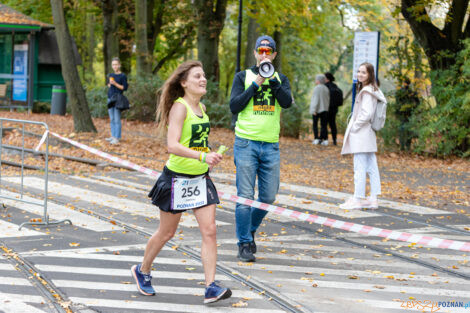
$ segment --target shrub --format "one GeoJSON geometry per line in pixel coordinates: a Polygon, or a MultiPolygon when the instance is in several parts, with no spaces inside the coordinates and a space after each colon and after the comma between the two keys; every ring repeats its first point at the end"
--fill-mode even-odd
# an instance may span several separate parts
{"type": "Polygon", "coordinates": [[[448,69],[444,70],[434,71],[431,74],[433,84],[432,89],[436,102],[435,104],[429,101],[422,103],[418,109],[418,112],[412,117],[411,122],[417,134],[415,150],[419,152],[431,153],[436,156],[443,157],[452,154],[465,157],[470,157],[470,86],[468,82],[470,81],[470,39],[464,42],[465,47],[457,56],[455,64],[448,69]]]}
{"type": "Polygon", "coordinates": [[[108,115],[107,100],[107,93],[108,87],[104,86],[97,87],[86,89],[86,95],[90,113],[94,117],[105,117],[108,115]]]}
{"type": "Polygon", "coordinates": [[[207,113],[210,119],[211,127],[230,128],[231,124],[232,114],[230,110],[229,103],[229,99],[225,99],[217,84],[212,81],[207,81],[207,92],[201,101],[205,104],[207,113]]]}
{"type": "Polygon", "coordinates": [[[290,108],[282,110],[281,121],[281,135],[290,137],[299,138],[302,133],[308,132],[308,124],[302,123],[308,116],[308,109],[306,105],[301,103],[297,104],[295,101],[290,108]]]}
{"type": "Polygon", "coordinates": [[[145,77],[130,77],[129,82],[129,87],[125,94],[129,100],[130,104],[130,109],[127,113],[127,118],[142,121],[151,121],[155,120],[155,116],[157,100],[157,93],[159,89],[163,84],[163,82],[157,75],[152,75],[145,77]]]}

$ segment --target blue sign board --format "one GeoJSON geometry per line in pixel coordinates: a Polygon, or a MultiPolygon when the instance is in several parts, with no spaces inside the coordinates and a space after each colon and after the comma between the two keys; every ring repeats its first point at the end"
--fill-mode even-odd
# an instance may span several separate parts
{"type": "Polygon", "coordinates": [[[27,85],[28,63],[28,44],[18,44],[14,46],[13,74],[14,75],[13,84],[13,91],[12,100],[19,101],[27,101],[27,85]]]}
{"type": "Polygon", "coordinates": [[[356,94],[357,72],[360,65],[365,62],[371,63],[374,66],[376,79],[378,76],[379,54],[380,32],[356,32],[354,39],[353,71],[352,76],[353,81],[352,98],[352,104],[353,108],[356,94]]]}

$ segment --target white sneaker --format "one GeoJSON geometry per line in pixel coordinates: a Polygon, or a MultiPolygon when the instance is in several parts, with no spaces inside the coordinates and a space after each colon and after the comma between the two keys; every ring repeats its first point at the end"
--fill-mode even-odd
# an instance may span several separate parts
{"type": "Polygon", "coordinates": [[[364,199],[358,199],[354,197],[351,197],[344,203],[339,206],[341,208],[339,209],[350,210],[357,209],[368,208],[370,207],[370,203],[368,200],[364,199]]]}
{"type": "Polygon", "coordinates": [[[369,196],[367,199],[367,200],[369,203],[370,204],[369,207],[366,208],[374,209],[378,209],[378,201],[377,199],[371,200],[369,196]]]}
{"type": "Polygon", "coordinates": [[[113,137],[111,141],[110,140],[110,144],[114,145],[119,144],[119,140],[118,139],[113,137]]]}
{"type": "Polygon", "coordinates": [[[320,142],[320,139],[316,139],[312,141],[312,144],[316,145],[320,144],[321,140],[320,142]]]}
{"type": "Polygon", "coordinates": [[[109,137],[104,139],[107,141],[110,142],[112,141],[114,137],[109,137]]]}
{"type": "Polygon", "coordinates": [[[326,146],[328,146],[328,140],[323,140],[321,143],[321,145],[326,146]]]}

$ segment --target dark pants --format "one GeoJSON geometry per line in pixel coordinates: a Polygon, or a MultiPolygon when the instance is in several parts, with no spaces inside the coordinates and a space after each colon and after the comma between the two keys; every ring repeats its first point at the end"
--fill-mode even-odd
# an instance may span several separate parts
{"type": "Polygon", "coordinates": [[[333,138],[333,144],[336,145],[337,141],[337,132],[336,121],[336,117],[337,111],[331,111],[333,112],[328,112],[328,124],[331,130],[332,140],[333,138]]]}
{"type": "Polygon", "coordinates": [[[314,139],[327,140],[328,138],[328,133],[327,129],[328,121],[328,113],[326,110],[325,112],[317,113],[317,115],[312,115],[313,119],[313,127],[314,139]],[[320,120],[320,136],[318,136],[318,120],[320,120]]]}

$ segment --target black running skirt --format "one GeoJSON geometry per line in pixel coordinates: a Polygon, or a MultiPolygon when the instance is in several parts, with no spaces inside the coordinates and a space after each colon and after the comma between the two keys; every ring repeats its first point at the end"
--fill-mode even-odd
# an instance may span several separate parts
{"type": "MultiPolygon", "coordinates": [[[[173,211],[171,207],[172,199],[172,194],[171,190],[172,186],[172,178],[177,177],[175,176],[193,178],[202,175],[192,175],[177,173],[170,170],[165,166],[162,173],[148,195],[152,199],[152,203],[160,208],[161,211],[170,212],[174,214],[182,213],[187,210],[181,210],[173,211]]],[[[217,191],[207,171],[206,175],[207,191],[207,204],[203,206],[206,206],[212,204],[216,204],[220,203],[218,196],[217,191]]],[[[198,207],[193,209],[200,208],[198,207]]]]}

